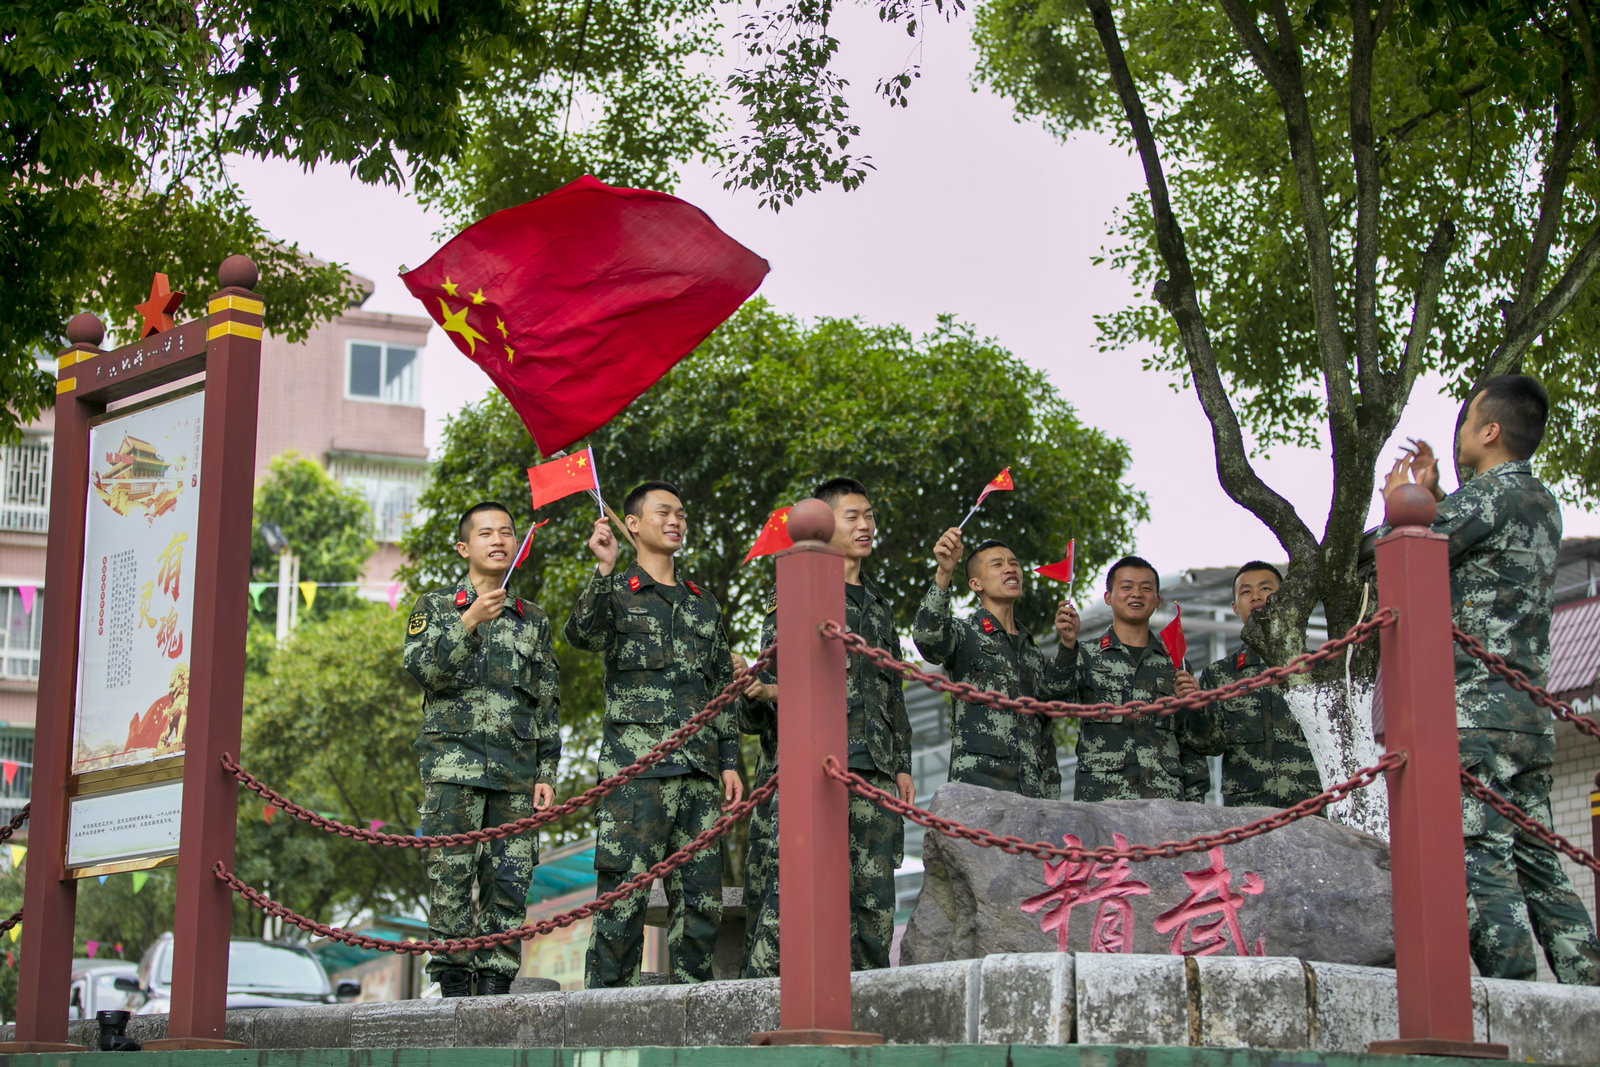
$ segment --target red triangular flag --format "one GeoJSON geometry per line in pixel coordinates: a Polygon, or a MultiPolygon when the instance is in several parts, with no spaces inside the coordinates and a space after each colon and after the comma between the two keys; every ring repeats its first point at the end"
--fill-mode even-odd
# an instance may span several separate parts
{"type": "Polygon", "coordinates": [[[664,193],[608,186],[586,175],[538,199],[496,213],[468,227],[402,280],[465,355],[483,368],[518,413],[544,455],[562,449],[609,421],[700,343],[754,292],[770,268],[765,261],[723,233],[701,209],[664,193]]]}
{"type": "Polygon", "coordinates": [[[12,785],[19,768],[19,762],[11,760],[0,761],[0,767],[3,767],[4,782],[6,786],[12,785]]]}
{"type": "Polygon", "coordinates": [[[1175,668],[1182,670],[1186,648],[1186,640],[1181,623],[1181,606],[1174,602],[1174,619],[1160,631],[1160,637],[1170,657],[1175,668]]]}
{"type": "Polygon", "coordinates": [[[746,556],[741,563],[741,567],[757,556],[771,555],[792,547],[793,542],[788,532],[787,525],[790,507],[782,507],[773,511],[759,533],[746,556]]]}
{"type": "Polygon", "coordinates": [[[1059,562],[1035,568],[1036,573],[1044,577],[1064,582],[1070,585],[1073,579],[1075,539],[1069,541],[1064,559],[1059,562]]]}
{"type": "Polygon", "coordinates": [[[973,508],[981,506],[982,502],[993,491],[1009,491],[1014,489],[1014,484],[1007,466],[983,488],[973,508]]]}
{"type": "Polygon", "coordinates": [[[272,820],[278,810],[275,806],[269,804],[264,807],[263,812],[263,817],[266,824],[270,826],[272,820]]]}
{"type": "Polygon", "coordinates": [[[542,522],[532,524],[525,536],[523,544],[512,566],[513,570],[526,560],[531,550],[532,534],[544,525],[548,524],[551,520],[547,519],[542,522]]]}
{"type": "Polygon", "coordinates": [[[545,505],[569,495],[598,488],[592,448],[527,469],[533,509],[537,510],[545,505]]]}
{"type": "Polygon", "coordinates": [[[86,956],[90,959],[94,959],[100,946],[100,942],[96,941],[85,941],[86,956]]]}

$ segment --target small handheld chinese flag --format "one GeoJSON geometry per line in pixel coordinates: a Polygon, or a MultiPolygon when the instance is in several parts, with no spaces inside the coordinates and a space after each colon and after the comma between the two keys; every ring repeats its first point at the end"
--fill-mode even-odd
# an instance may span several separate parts
{"type": "Polygon", "coordinates": [[[1069,541],[1065,557],[1062,561],[1036,568],[1036,573],[1044,577],[1064,582],[1070,585],[1073,579],[1075,539],[1069,541]]]}
{"type": "Polygon", "coordinates": [[[793,541],[788,532],[787,525],[790,507],[782,507],[773,511],[754,541],[748,554],[741,562],[741,567],[757,556],[771,555],[792,547],[793,541]]]}
{"type": "Polygon", "coordinates": [[[535,531],[550,521],[548,519],[543,522],[531,523],[526,533],[518,553],[513,562],[503,577],[500,588],[504,589],[508,585],[510,576],[527,558],[530,552],[532,538],[535,531]]]}
{"type": "Polygon", "coordinates": [[[598,489],[592,447],[582,451],[527,469],[531,493],[532,507],[536,510],[554,501],[575,493],[598,489]]]}
{"type": "Polygon", "coordinates": [[[1186,652],[1186,640],[1181,623],[1181,606],[1174,602],[1174,619],[1160,631],[1160,638],[1175,668],[1182,669],[1186,652]]]}
{"type": "Polygon", "coordinates": [[[1009,491],[1014,489],[1014,484],[1007,466],[983,488],[977,500],[968,513],[958,525],[958,529],[963,528],[966,523],[978,509],[989,494],[995,491],[1009,491]]]}
{"type": "Polygon", "coordinates": [[[464,230],[401,280],[464,355],[481,367],[506,397],[546,456],[563,449],[610,420],[699,344],[755,291],[769,270],[768,263],[721,231],[701,209],[665,193],[608,186],[586,175],[533,201],[492,214],[464,230]]]}

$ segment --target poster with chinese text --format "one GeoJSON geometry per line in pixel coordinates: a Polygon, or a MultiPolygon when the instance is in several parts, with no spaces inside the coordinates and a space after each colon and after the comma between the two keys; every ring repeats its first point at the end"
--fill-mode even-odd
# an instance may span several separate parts
{"type": "Polygon", "coordinates": [[[72,773],[132,766],[182,754],[188,708],[192,613],[204,394],[197,391],[126,413],[114,413],[91,428],[89,490],[87,502],[72,773]]]}

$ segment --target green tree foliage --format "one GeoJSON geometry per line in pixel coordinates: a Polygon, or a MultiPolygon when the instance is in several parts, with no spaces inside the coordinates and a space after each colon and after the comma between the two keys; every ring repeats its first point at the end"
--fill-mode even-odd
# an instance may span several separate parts
{"type": "MultiPolygon", "coordinates": [[[[279,558],[269,549],[260,529],[265,524],[275,524],[282,530],[291,550],[299,559],[299,581],[330,582],[357,582],[375,549],[370,508],[358,491],[340,486],[319,463],[291,451],[274,458],[264,478],[257,485],[254,502],[254,526],[251,545],[251,574],[254,581],[277,583],[279,558]]],[[[314,614],[320,618],[357,603],[354,589],[320,588],[311,606],[300,611],[299,618],[314,614]]],[[[277,590],[275,585],[261,594],[262,610],[266,619],[275,618],[277,590]]]]}
{"type": "MultiPolygon", "coordinates": [[[[633,484],[662,477],[682,488],[690,529],[680,567],[720,598],[734,646],[752,654],[774,575],[770,558],[739,564],[771,510],[805,497],[820,479],[843,474],[860,479],[872,489],[880,536],[871,567],[907,629],[932,575],[931,548],[939,533],[959,521],[984,484],[1008,465],[1019,489],[991,495],[966,529],[969,540],[1002,535],[1024,560],[1054,563],[1074,537],[1082,575],[1121,553],[1146,510],[1144,498],[1124,482],[1129,460],[1124,443],[1084,424],[1044,376],[969,328],[947,317],[933,333],[918,339],[902,328],[826,319],[807,325],[753,300],[636,402],[591,437],[603,490],[614,509],[633,484]]],[[[498,394],[450,418],[421,507],[431,517],[406,535],[410,585],[419,589],[457,583],[465,570],[453,548],[455,519],[470,504],[491,497],[509,505],[521,531],[528,521],[526,468],[539,458],[528,432],[498,394]]],[[[559,629],[594,562],[584,545],[598,511],[587,494],[550,504],[528,560],[511,580],[512,591],[541,603],[559,629]]],[[[566,739],[561,796],[592,783],[600,706],[600,659],[558,642],[566,739]]],[[[1040,580],[1027,593],[1022,616],[1045,630],[1061,586],[1040,580]]]]}
{"type": "Polygon", "coordinates": [[[198,6],[178,0],[115,5],[104,0],[9,0],[0,10],[0,275],[10,282],[0,293],[0,441],[12,438],[54,395],[34,359],[61,346],[65,322],[76,310],[94,310],[113,328],[113,342],[130,341],[137,324],[130,307],[145,297],[155,270],[189,294],[190,313],[217,287],[215,268],[225,255],[244,251],[261,267],[268,328],[294,341],[347,305],[355,292],[342,267],[316,261],[265,233],[227,177],[225,160],[234,155],[347,165],[362,182],[399,184],[406,180],[458,222],[519,202],[589,171],[610,182],[670,185],[675,161],[714,153],[713,84],[690,58],[715,51],[711,5],[703,0],[633,0],[601,5],[508,0],[446,5],[433,0],[230,0],[198,6]]]}

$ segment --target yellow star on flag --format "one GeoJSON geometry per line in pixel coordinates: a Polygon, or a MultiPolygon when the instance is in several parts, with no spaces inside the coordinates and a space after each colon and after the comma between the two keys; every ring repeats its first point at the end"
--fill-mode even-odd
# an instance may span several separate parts
{"type": "Polygon", "coordinates": [[[508,334],[508,329],[503,319],[496,319],[496,326],[502,337],[506,337],[508,334]]]}
{"type": "Polygon", "coordinates": [[[457,297],[457,283],[453,283],[447,275],[440,288],[445,291],[450,297],[457,297]]]}
{"type": "Polygon", "coordinates": [[[510,346],[505,346],[506,353],[508,362],[512,362],[514,358],[514,349],[510,346]]]}
{"type": "Polygon", "coordinates": [[[475,305],[483,304],[486,300],[486,298],[481,288],[471,294],[472,303],[475,305]]]}
{"type": "Polygon", "coordinates": [[[458,312],[452,312],[444,299],[440,298],[440,303],[444,316],[442,326],[446,331],[459,333],[469,343],[469,354],[475,354],[475,344],[477,340],[487,340],[466,322],[466,315],[469,308],[464,307],[458,312]]]}

